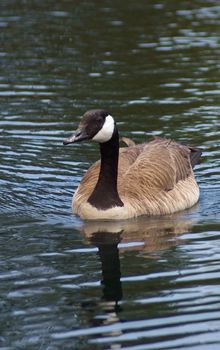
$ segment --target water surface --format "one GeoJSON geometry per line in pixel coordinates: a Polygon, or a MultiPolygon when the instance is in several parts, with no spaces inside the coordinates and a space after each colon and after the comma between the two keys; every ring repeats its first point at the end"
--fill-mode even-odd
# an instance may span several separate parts
{"type": "Polygon", "coordinates": [[[219,149],[220,123],[219,95],[220,91],[219,70],[220,41],[219,37],[220,7],[217,0],[175,1],[107,1],[27,1],[9,0],[0,3],[0,195],[0,260],[1,264],[0,275],[0,349],[8,350],[19,349],[104,349],[119,348],[132,350],[175,349],[219,349],[220,343],[219,289],[220,271],[220,153],[219,149]],[[88,143],[63,148],[62,140],[74,130],[81,114],[91,108],[107,108],[117,120],[120,133],[141,143],[156,135],[170,137],[203,149],[203,160],[196,168],[196,176],[201,189],[200,201],[193,209],[163,218],[143,218],[111,224],[84,222],[71,214],[72,194],[89,165],[99,158],[97,145],[88,143]]]}

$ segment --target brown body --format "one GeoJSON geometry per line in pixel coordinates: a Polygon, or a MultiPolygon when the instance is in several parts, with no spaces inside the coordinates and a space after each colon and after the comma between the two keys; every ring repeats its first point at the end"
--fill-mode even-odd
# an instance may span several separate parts
{"type": "Polygon", "coordinates": [[[73,211],[85,219],[125,219],[142,215],[159,215],[170,214],[193,206],[199,200],[199,189],[193,174],[192,165],[192,155],[193,149],[170,140],[166,139],[157,138],[149,143],[135,145],[132,141],[127,143],[128,147],[120,148],[119,155],[117,187],[119,196],[123,202],[124,206],[110,208],[106,210],[97,209],[90,204],[88,200],[94,189],[98,179],[100,168],[100,160],[92,165],[83,178],[73,198],[73,211]]]}

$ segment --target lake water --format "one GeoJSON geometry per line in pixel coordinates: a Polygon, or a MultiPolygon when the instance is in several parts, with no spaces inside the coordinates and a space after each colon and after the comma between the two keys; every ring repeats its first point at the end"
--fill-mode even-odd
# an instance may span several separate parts
{"type": "Polygon", "coordinates": [[[0,6],[0,253],[0,350],[26,349],[30,350],[91,349],[166,350],[170,349],[209,350],[220,349],[220,152],[219,148],[220,130],[220,3],[216,0],[176,1],[172,0],[80,1],[2,0],[0,6]],[[93,142],[64,147],[61,141],[75,129],[80,115],[90,108],[107,108],[117,120],[121,135],[131,137],[136,143],[145,141],[156,135],[170,137],[203,149],[203,160],[196,168],[196,174],[201,190],[200,203],[190,210],[163,218],[143,218],[111,224],[84,222],[70,213],[72,195],[85,171],[99,156],[97,145],[93,142]]]}

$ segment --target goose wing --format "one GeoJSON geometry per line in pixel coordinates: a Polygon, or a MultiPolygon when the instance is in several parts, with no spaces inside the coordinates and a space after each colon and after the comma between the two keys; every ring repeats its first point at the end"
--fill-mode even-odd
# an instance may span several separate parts
{"type": "MultiPolygon", "coordinates": [[[[192,173],[192,169],[190,161],[190,155],[191,151],[188,147],[167,139],[156,138],[156,139],[148,143],[146,143],[134,162],[127,168],[127,170],[120,168],[118,185],[119,195],[135,198],[137,195],[139,198],[149,196],[150,193],[155,193],[163,191],[171,191],[179,181],[187,179],[192,173]]],[[[121,155],[125,156],[135,146],[126,150],[128,151],[121,155]]]]}

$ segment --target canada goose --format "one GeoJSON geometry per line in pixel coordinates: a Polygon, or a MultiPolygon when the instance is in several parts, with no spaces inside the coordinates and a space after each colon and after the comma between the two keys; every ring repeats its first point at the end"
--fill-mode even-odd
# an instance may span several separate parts
{"type": "Polygon", "coordinates": [[[196,148],[189,147],[168,139],[156,138],[149,142],[136,145],[132,142],[127,141],[128,147],[119,148],[119,134],[113,117],[106,110],[98,109],[87,111],[83,116],[78,128],[73,136],[63,141],[65,145],[85,140],[93,140],[98,142],[100,146],[101,160],[94,163],[86,173],[73,197],[73,211],[83,219],[104,220],[114,220],[125,219],[144,215],[160,215],[169,214],[192,207],[199,200],[199,188],[194,177],[192,168],[198,161],[202,152],[196,148]]]}

